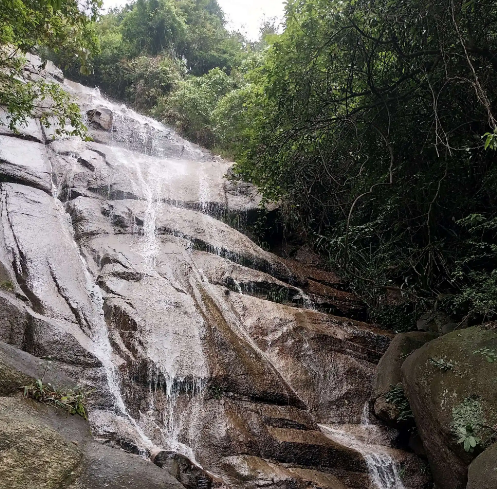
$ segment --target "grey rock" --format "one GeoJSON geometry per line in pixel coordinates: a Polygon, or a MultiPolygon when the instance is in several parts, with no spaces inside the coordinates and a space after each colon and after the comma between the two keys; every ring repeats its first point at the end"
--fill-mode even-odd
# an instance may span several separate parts
{"type": "Polygon", "coordinates": [[[17,130],[13,131],[8,128],[8,124],[9,122],[6,117],[6,114],[2,111],[0,114],[0,135],[4,135],[12,137],[17,138],[43,143],[45,141],[41,127],[40,122],[36,119],[31,118],[27,119],[27,123],[17,128],[17,130]]]}
{"type": "Polygon", "coordinates": [[[16,138],[5,136],[0,136],[0,169],[3,181],[19,183],[37,188],[47,193],[51,193],[51,170],[44,146],[39,143],[28,141],[21,142],[16,138]]]}
{"type": "Polygon", "coordinates": [[[67,489],[71,488],[86,489],[134,489],[138,487],[142,489],[179,489],[183,487],[166,471],[160,469],[141,457],[99,444],[92,440],[88,423],[78,416],[72,416],[63,411],[25,399],[0,397],[0,489],[24,489],[29,486],[44,489],[67,489]]]}
{"type": "Polygon", "coordinates": [[[111,110],[105,107],[99,106],[91,109],[86,112],[89,122],[106,131],[111,131],[113,123],[113,114],[111,110]]]}
{"type": "Polygon", "coordinates": [[[32,383],[36,379],[42,379],[44,383],[50,383],[57,388],[76,388],[78,381],[70,377],[63,371],[59,367],[58,362],[53,362],[49,360],[43,360],[25,352],[4,343],[0,342],[0,367],[8,376],[2,376],[0,383],[2,387],[1,395],[8,395],[18,393],[21,386],[32,383]]]}

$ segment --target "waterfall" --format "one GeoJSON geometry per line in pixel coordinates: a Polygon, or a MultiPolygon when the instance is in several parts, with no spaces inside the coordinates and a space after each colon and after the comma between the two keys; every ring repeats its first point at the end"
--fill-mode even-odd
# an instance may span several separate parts
{"type": "Polygon", "coordinates": [[[377,489],[404,489],[404,486],[400,478],[396,464],[391,457],[391,456],[386,453],[363,453],[369,471],[369,475],[373,483],[377,489]]]}
{"type": "MultiPolygon", "coordinates": [[[[100,361],[105,371],[107,386],[112,397],[114,410],[121,416],[129,421],[137,435],[138,448],[144,455],[146,450],[150,450],[155,446],[140,427],[135,419],[131,416],[126,407],[121,391],[121,387],[118,372],[113,360],[113,353],[109,338],[109,332],[104,317],[103,307],[104,301],[99,287],[90,273],[87,261],[76,241],[70,219],[59,199],[59,189],[55,184],[55,179],[52,179],[52,194],[60,218],[63,222],[64,237],[75,249],[80,258],[85,279],[87,292],[93,306],[92,316],[89,320],[91,328],[91,333],[90,337],[93,343],[93,353],[100,361]]],[[[50,163],[53,176],[53,168],[50,163]]]]}
{"type": "MultiPolygon", "coordinates": [[[[195,344],[189,344],[187,351],[177,344],[177,334],[176,325],[172,324],[161,338],[161,344],[155,344],[150,336],[150,344],[145,344],[148,360],[148,379],[150,386],[147,394],[148,410],[140,415],[142,422],[152,430],[160,431],[162,439],[156,441],[167,449],[180,453],[198,465],[192,444],[196,437],[192,430],[200,414],[205,386],[206,368],[202,350],[195,344]],[[164,392],[165,397],[160,427],[155,419],[156,399],[159,392],[164,392]],[[189,375],[185,374],[182,357],[198,356],[189,375]],[[185,392],[189,397],[187,405],[180,398],[185,392]],[[181,432],[186,428],[188,440],[184,440],[185,434],[181,432]],[[151,354],[150,349],[159,354],[151,354]]],[[[162,297],[164,286],[171,286],[178,291],[183,289],[171,267],[158,260],[161,248],[161,240],[157,235],[158,219],[171,208],[165,202],[171,201],[175,178],[187,176],[189,172],[185,164],[180,160],[147,157],[113,146],[112,153],[115,161],[128,173],[133,191],[140,200],[130,202],[129,209],[139,211],[142,224],[132,246],[133,250],[143,261],[134,265],[142,269],[151,294],[144,298],[144,305],[151,309],[156,308],[156,301],[162,297]],[[130,204],[137,204],[136,209],[130,204]]],[[[186,248],[191,250],[192,244],[187,242],[186,248]]],[[[166,315],[163,320],[172,321],[166,315]]],[[[188,264],[192,258],[187,257],[188,264]]]]}
{"type": "Polygon", "coordinates": [[[400,477],[397,464],[390,453],[392,450],[382,445],[376,444],[381,436],[382,427],[369,424],[369,417],[365,417],[363,411],[363,417],[360,425],[334,425],[330,426],[326,425],[319,425],[322,432],[332,440],[342,445],[357,451],[362,455],[367,465],[369,478],[374,489],[406,489],[400,477]]]}
{"type": "Polygon", "coordinates": [[[96,316],[92,326],[94,327],[92,338],[95,347],[94,353],[101,362],[105,370],[108,388],[114,400],[114,408],[124,417],[129,420],[139,438],[136,442],[141,442],[140,450],[144,449],[149,450],[155,447],[153,443],[142,430],[135,419],[130,415],[127,409],[121,393],[121,387],[116,367],[113,362],[112,357],[112,348],[109,339],[108,329],[103,314],[103,299],[99,288],[94,282],[87,268],[87,264],[85,258],[80,254],[87,279],[87,285],[90,296],[98,309],[98,316],[96,316]]]}

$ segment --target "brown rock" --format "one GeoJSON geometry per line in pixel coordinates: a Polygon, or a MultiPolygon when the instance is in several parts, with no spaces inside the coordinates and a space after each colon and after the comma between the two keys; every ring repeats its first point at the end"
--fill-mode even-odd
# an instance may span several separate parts
{"type": "Polygon", "coordinates": [[[497,443],[488,448],[482,453],[470,464],[468,472],[468,483],[465,489],[495,489],[497,486],[497,443]]]}

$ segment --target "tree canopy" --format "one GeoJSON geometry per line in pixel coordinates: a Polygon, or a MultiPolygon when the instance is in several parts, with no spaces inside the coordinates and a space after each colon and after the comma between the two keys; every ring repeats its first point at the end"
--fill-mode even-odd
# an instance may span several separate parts
{"type": "Polygon", "coordinates": [[[420,302],[429,297],[457,314],[490,317],[497,313],[496,195],[497,173],[494,153],[487,150],[495,143],[497,91],[497,5],[490,1],[462,1],[392,0],[384,3],[367,0],[289,0],[286,9],[286,30],[266,53],[264,63],[249,75],[243,97],[244,114],[223,137],[237,157],[237,170],[240,176],[257,184],[268,200],[281,200],[290,223],[330,257],[331,261],[379,306],[386,287],[397,288],[409,302],[420,302]],[[232,133],[242,131],[242,140],[232,133]]]}
{"type": "Polygon", "coordinates": [[[70,102],[66,93],[57,85],[40,79],[26,78],[24,71],[25,62],[24,53],[35,53],[46,47],[64,56],[77,57],[83,70],[88,70],[91,54],[96,52],[98,46],[92,22],[96,18],[101,0],[88,0],[84,3],[73,0],[1,0],[0,5],[0,105],[6,109],[6,120],[11,129],[15,129],[33,115],[38,114],[45,125],[49,125],[54,118],[63,129],[67,122],[71,125],[75,134],[82,134],[83,128],[78,107],[70,102]]]}

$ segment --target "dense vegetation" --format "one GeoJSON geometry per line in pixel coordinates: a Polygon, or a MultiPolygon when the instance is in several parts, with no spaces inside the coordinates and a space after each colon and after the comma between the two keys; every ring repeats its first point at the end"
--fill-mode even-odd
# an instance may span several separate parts
{"type": "Polygon", "coordinates": [[[37,53],[41,49],[49,49],[55,53],[61,53],[78,59],[82,71],[88,70],[89,58],[97,51],[98,41],[94,32],[94,24],[100,5],[100,0],[87,0],[83,2],[76,0],[0,0],[0,106],[1,122],[14,130],[26,122],[27,118],[37,114],[46,127],[55,122],[59,127],[56,131],[63,131],[66,124],[72,126],[71,134],[83,135],[84,131],[78,106],[70,101],[66,93],[56,83],[48,83],[40,77],[26,77],[24,72],[25,60],[24,53],[37,53]]]}
{"type": "Polygon", "coordinates": [[[497,311],[497,220],[496,211],[497,169],[494,155],[496,122],[494,116],[497,106],[497,7],[494,2],[443,0],[436,2],[416,0],[369,1],[292,0],[287,5],[286,30],[265,54],[264,63],[248,75],[246,86],[226,104],[226,114],[239,114],[221,136],[237,157],[239,174],[257,184],[269,199],[283,200],[288,219],[322,250],[370,301],[377,316],[386,322],[382,305],[389,300],[387,291],[401,293],[399,308],[408,313],[414,307],[439,307],[461,320],[478,321],[494,317],[497,311]]]}
{"type": "MultiPolygon", "coordinates": [[[[100,46],[90,70],[81,68],[73,56],[47,42],[51,56],[69,75],[87,84],[98,85],[104,92],[177,127],[186,137],[235,158],[237,175],[258,185],[267,201],[280,201],[286,225],[294,238],[313,244],[370,303],[373,318],[398,329],[425,308],[444,310],[459,320],[479,321],[497,316],[497,169],[495,164],[497,84],[497,4],[488,0],[392,0],[378,3],[371,0],[288,0],[284,33],[277,35],[271,21],[261,28],[261,41],[252,42],[226,29],[224,15],[216,0],[139,0],[102,16],[95,24],[83,24],[90,34],[83,46],[93,43],[93,31],[100,46]]],[[[45,43],[39,36],[19,49],[45,43]]],[[[55,10],[48,2],[38,1],[48,9],[55,10]]],[[[3,34],[2,44],[14,42],[3,34]]]]}

